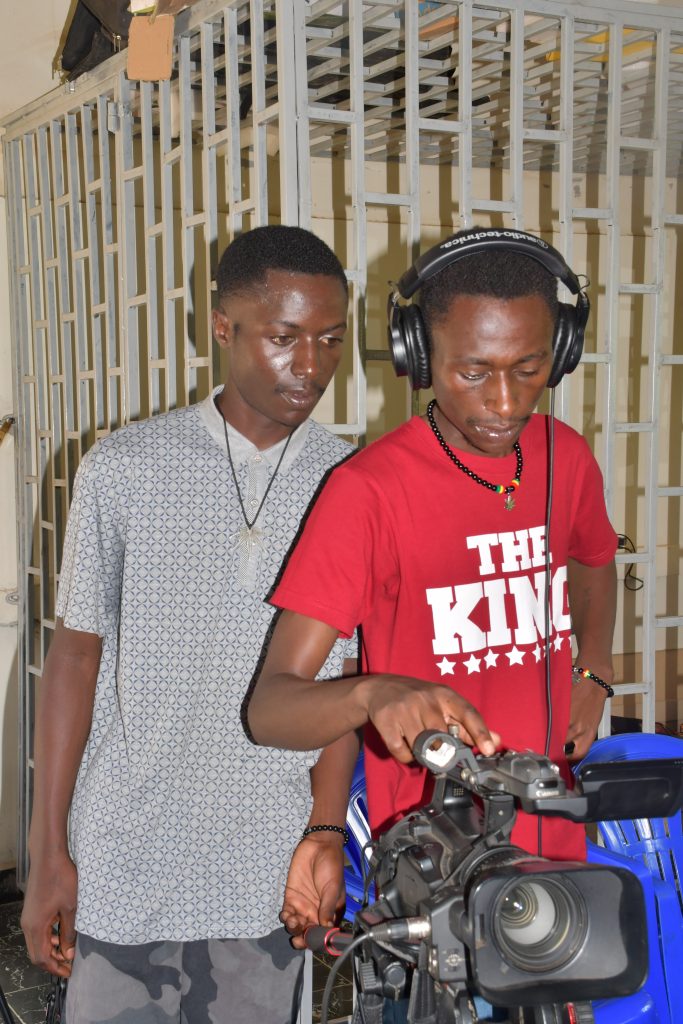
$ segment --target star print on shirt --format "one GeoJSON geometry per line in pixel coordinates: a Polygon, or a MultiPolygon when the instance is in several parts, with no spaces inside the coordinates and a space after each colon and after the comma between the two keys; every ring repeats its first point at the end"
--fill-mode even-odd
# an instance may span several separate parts
{"type": "Polygon", "coordinates": [[[487,668],[496,666],[497,660],[499,655],[490,649],[484,659],[487,668]]]}
{"type": "Polygon", "coordinates": [[[553,644],[555,651],[559,651],[561,648],[564,638],[564,637],[557,635],[554,640],[553,644]]]}
{"type": "Polygon", "coordinates": [[[524,652],[520,651],[515,645],[510,652],[506,652],[506,656],[508,657],[510,666],[514,664],[523,664],[524,652]]]}
{"type": "Polygon", "coordinates": [[[473,653],[470,658],[467,662],[463,662],[468,671],[468,674],[472,674],[474,672],[479,672],[481,659],[475,658],[473,653]]]}
{"type": "Polygon", "coordinates": [[[537,644],[535,648],[533,649],[532,654],[534,655],[536,662],[540,662],[543,652],[540,646],[537,644]]]}
{"type": "Polygon", "coordinates": [[[453,675],[454,671],[455,663],[450,661],[445,657],[444,657],[441,662],[437,663],[437,667],[438,667],[442,675],[449,674],[453,675]]]}

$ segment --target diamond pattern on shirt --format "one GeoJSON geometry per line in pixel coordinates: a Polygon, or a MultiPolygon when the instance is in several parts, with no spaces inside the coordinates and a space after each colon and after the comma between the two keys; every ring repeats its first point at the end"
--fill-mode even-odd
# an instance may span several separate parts
{"type": "MultiPolygon", "coordinates": [[[[68,525],[56,612],[68,627],[97,633],[104,638],[92,727],[77,780],[70,818],[70,839],[79,874],[77,929],[98,939],[122,943],[257,936],[276,928],[289,858],[309,815],[309,770],[317,754],[256,747],[244,731],[244,699],[262,659],[275,609],[265,602],[324,472],[351,452],[350,446],[311,421],[303,426],[292,459],[288,453],[258,519],[263,536],[255,586],[239,586],[237,538],[243,519],[224,447],[205,422],[216,410],[205,403],[128,426],[95,444],[80,466],[68,525]]],[[[338,642],[320,675],[339,675],[344,657],[356,656],[353,642],[338,642]]],[[[247,488],[247,464],[235,465],[240,487],[247,488]]]]}

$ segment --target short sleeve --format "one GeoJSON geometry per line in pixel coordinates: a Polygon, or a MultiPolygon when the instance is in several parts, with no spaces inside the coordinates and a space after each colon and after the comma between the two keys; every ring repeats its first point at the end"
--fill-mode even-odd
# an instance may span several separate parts
{"type": "Polygon", "coordinates": [[[343,639],[352,639],[356,626],[364,620],[372,606],[380,565],[385,576],[395,558],[385,517],[383,522],[375,486],[367,473],[359,482],[357,474],[350,472],[353,462],[333,472],[317,500],[271,600],[275,605],[326,623],[337,629],[343,639]]]}
{"type": "Polygon", "coordinates": [[[77,472],[67,526],[59,583],[56,612],[68,628],[96,634],[102,637],[115,635],[118,626],[124,555],[124,533],[118,498],[107,481],[103,466],[107,455],[95,446],[84,458],[77,472]]]}
{"type": "Polygon", "coordinates": [[[599,467],[585,440],[580,439],[584,450],[584,469],[579,486],[575,488],[576,504],[570,534],[569,556],[584,565],[598,567],[609,563],[615,555],[617,544],[617,536],[609,520],[605,506],[603,478],[599,467]]]}

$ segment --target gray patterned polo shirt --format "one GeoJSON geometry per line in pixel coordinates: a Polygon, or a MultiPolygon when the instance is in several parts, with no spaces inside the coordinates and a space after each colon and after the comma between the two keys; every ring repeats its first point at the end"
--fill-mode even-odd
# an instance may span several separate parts
{"type": "MultiPolygon", "coordinates": [[[[119,943],[261,936],[276,928],[289,859],[308,817],[310,804],[309,770],[317,755],[254,746],[244,731],[244,700],[263,654],[275,610],[266,601],[306,510],[327,470],[350,453],[351,447],[311,420],[300,426],[293,437],[257,521],[257,542],[238,542],[244,522],[227,457],[222,419],[213,402],[215,392],[204,403],[130,425],[97,442],[79,467],[67,531],[56,612],[69,628],[100,634],[103,644],[92,726],[77,780],[70,816],[70,843],[79,874],[77,929],[94,938],[119,943]]],[[[230,443],[239,486],[250,520],[265,490],[285,442],[263,453],[231,428],[230,443]]],[[[355,645],[338,641],[321,675],[339,675],[344,657],[356,657],[355,645]]]]}

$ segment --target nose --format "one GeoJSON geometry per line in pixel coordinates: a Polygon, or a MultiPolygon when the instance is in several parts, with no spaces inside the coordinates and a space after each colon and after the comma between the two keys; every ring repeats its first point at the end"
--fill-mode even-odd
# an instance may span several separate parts
{"type": "Polygon", "coordinates": [[[320,355],[318,345],[315,339],[302,337],[298,340],[294,350],[294,354],[291,366],[292,374],[299,379],[315,379],[320,370],[320,355]]]}
{"type": "Polygon", "coordinates": [[[514,413],[518,405],[519,400],[515,381],[506,375],[496,375],[490,380],[485,397],[485,407],[499,416],[501,420],[509,419],[514,413]]]}

